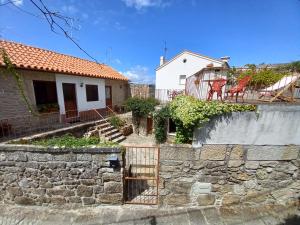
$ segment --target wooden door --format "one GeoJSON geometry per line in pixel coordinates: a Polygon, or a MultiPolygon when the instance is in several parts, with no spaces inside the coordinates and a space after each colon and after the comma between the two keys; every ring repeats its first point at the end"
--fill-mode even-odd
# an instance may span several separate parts
{"type": "Polygon", "coordinates": [[[77,117],[78,115],[77,106],[76,95],[76,91],[75,84],[69,83],[64,83],[62,84],[63,88],[64,101],[66,118],[77,117]]]}
{"type": "Polygon", "coordinates": [[[110,86],[105,86],[105,90],[106,102],[106,106],[110,107],[112,110],[112,87],[110,86]]]}

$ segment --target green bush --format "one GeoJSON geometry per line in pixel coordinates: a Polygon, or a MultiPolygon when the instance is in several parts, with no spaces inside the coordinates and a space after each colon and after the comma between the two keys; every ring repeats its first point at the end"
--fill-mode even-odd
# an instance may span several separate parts
{"type": "Polygon", "coordinates": [[[194,128],[198,127],[209,121],[214,116],[232,112],[237,111],[253,111],[257,108],[253,105],[239,104],[234,104],[224,103],[216,101],[202,101],[190,96],[181,95],[177,97],[170,103],[169,110],[171,118],[175,122],[176,126],[176,143],[189,143],[192,139],[194,128]]]}
{"type": "Polygon", "coordinates": [[[135,97],[131,98],[129,98],[125,103],[126,109],[132,111],[133,120],[133,124],[135,128],[135,132],[138,134],[139,134],[139,130],[140,122],[141,118],[148,116],[151,112],[154,112],[155,108],[155,106],[159,104],[160,103],[156,100],[152,98],[147,98],[147,99],[135,97]]]}
{"type": "Polygon", "coordinates": [[[99,139],[100,138],[94,137],[87,138],[81,137],[82,138],[77,138],[69,134],[65,134],[65,135],[58,137],[54,137],[46,139],[36,140],[30,142],[29,144],[38,145],[48,147],[48,146],[52,147],[56,146],[62,148],[62,147],[69,148],[76,148],[81,147],[90,146],[94,145],[104,147],[110,147],[117,146],[117,144],[115,143],[99,139]]]}
{"type": "Polygon", "coordinates": [[[249,84],[251,86],[255,88],[262,88],[270,86],[274,84],[286,75],[287,75],[287,73],[279,72],[274,71],[276,70],[268,69],[265,69],[257,71],[250,70],[242,72],[239,76],[238,79],[242,79],[244,77],[249,75],[251,76],[251,80],[249,84]]]}
{"type": "Polygon", "coordinates": [[[122,127],[126,124],[126,122],[116,115],[114,115],[110,117],[109,120],[110,124],[116,128],[119,129],[122,127]]]}
{"type": "Polygon", "coordinates": [[[169,108],[168,106],[165,106],[158,111],[154,113],[154,124],[155,134],[155,138],[158,143],[163,143],[166,141],[167,137],[167,130],[168,118],[170,117],[169,108]]]}

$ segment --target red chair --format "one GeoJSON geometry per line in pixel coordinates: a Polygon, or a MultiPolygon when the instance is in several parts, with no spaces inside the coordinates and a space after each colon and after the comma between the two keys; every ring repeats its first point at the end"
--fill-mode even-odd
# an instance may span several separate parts
{"type": "Polygon", "coordinates": [[[235,93],[236,95],[236,103],[238,98],[238,97],[241,92],[242,95],[241,96],[244,103],[244,98],[243,98],[245,93],[247,84],[249,83],[252,77],[250,76],[245,76],[245,77],[239,80],[237,85],[233,87],[227,91],[227,97],[229,93],[232,100],[233,97],[235,93]]]}
{"type": "Polygon", "coordinates": [[[214,82],[211,84],[209,79],[208,84],[210,88],[210,89],[208,93],[208,97],[207,100],[212,100],[213,96],[213,95],[216,91],[217,95],[217,100],[220,96],[221,100],[222,101],[223,101],[222,98],[222,89],[225,84],[226,84],[227,80],[223,78],[218,79],[212,81],[214,82]]]}

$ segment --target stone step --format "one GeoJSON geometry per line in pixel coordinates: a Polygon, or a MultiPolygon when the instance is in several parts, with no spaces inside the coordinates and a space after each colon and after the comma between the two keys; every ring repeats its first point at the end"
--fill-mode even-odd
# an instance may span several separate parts
{"type": "Polygon", "coordinates": [[[110,140],[113,140],[121,136],[124,136],[119,132],[115,132],[117,133],[112,133],[114,134],[108,136],[106,137],[110,140]]]}
{"type": "Polygon", "coordinates": [[[108,121],[106,119],[102,119],[100,120],[95,123],[96,125],[100,125],[106,122],[107,124],[108,121]]]}
{"type": "Polygon", "coordinates": [[[102,129],[100,129],[101,133],[101,134],[105,134],[110,131],[112,130],[116,130],[119,131],[112,126],[110,124],[109,126],[102,129]]]}
{"type": "Polygon", "coordinates": [[[102,129],[103,129],[108,126],[111,126],[111,124],[107,122],[100,125],[97,125],[96,128],[101,130],[102,129]]]}
{"type": "Polygon", "coordinates": [[[107,137],[111,136],[116,133],[120,133],[118,132],[120,131],[114,128],[110,129],[106,131],[105,132],[101,131],[101,135],[105,137],[107,137]]]}
{"type": "Polygon", "coordinates": [[[117,138],[116,138],[113,140],[112,141],[116,143],[119,143],[125,140],[126,138],[126,137],[122,135],[120,136],[117,138]]]}

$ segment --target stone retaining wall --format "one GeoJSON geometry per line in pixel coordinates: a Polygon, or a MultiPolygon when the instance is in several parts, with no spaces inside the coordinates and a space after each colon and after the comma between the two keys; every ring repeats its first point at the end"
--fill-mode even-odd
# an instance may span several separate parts
{"type": "Polygon", "coordinates": [[[252,146],[230,145],[205,145],[200,148],[193,148],[189,146],[181,145],[162,145],[160,152],[160,204],[166,206],[221,205],[227,205],[241,203],[253,204],[260,203],[271,203],[289,200],[293,202],[298,201],[300,194],[300,176],[299,172],[300,161],[299,154],[300,146],[252,146]]]}
{"type": "Polygon", "coordinates": [[[0,148],[0,202],[5,203],[11,203],[31,205],[70,204],[86,205],[101,204],[121,204],[123,199],[122,168],[121,170],[122,160],[120,149],[116,148],[73,149],[52,149],[13,145],[2,145],[0,148]],[[120,161],[120,165],[116,168],[111,168],[107,158],[112,155],[117,155],[120,161]]]}

